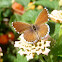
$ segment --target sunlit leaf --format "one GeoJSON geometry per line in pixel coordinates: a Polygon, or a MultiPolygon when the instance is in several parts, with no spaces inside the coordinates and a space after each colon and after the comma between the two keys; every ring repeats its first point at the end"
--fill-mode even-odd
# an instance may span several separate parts
{"type": "Polygon", "coordinates": [[[23,5],[23,6],[27,6],[30,1],[31,0],[14,0],[17,2],[23,5]]]}
{"type": "Polygon", "coordinates": [[[12,2],[11,1],[13,0],[0,0],[0,8],[6,8],[11,6],[12,2]]]}
{"type": "Polygon", "coordinates": [[[56,1],[44,0],[40,0],[42,1],[36,1],[35,4],[38,5],[44,5],[42,6],[47,7],[53,9],[58,9],[59,7],[58,1],[54,0],[56,1]]]}
{"type": "Polygon", "coordinates": [[[55,29],[53,37],[56,41],[59,37],[60,25],[61,24],[57,23],[55,25],[55,29]]]}
{"type": "Polygon", "coordinates": [[[26,57],[22,55],[22,56],[19,54],[17,54],[17,57],[16,62],[23,62],[21,61],[25,62],[28,62],[26,57]]]}

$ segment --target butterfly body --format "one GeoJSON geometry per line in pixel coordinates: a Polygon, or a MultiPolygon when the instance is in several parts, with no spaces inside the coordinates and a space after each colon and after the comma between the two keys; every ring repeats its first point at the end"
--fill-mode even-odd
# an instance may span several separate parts
{"type": "Polygon", "coordinates": [[[37,26],[33,25],[33,28],[36,32],[36,27],[37,26]]]}
{"type": "Polygon", "coordinates": [[[24,32],[24,36],[23,34],[25,40],[29,42],[27,43],[34,43],[38,41],[39,39],[43,39],[45,37],[49,34],[49,26],[46,24],[44,23],[48,21],[48,14],[46,9],[45,9],[41,12],[40,13],[37,18],[34,24],[30,24],[21,22],[13,22],[13,24],[12,24],[16,31],[17,32],[19,32],[19,34],[23,32],[24,32]]]}

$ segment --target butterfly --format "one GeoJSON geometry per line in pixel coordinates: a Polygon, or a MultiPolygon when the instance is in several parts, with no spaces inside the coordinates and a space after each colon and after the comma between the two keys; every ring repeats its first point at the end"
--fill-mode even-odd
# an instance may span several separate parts
{"type": "Polygon", "coordinates": [[[41,11],[37,18],[34,24],[28,24],[28,23],[24,23],[24,22],[14,22],[12,24],[13,27],[15,28],[16,32],[18,32],[19,34],[23,33],[23,36],[25,40],[28,41],[28,43],[34,43],[37,42],[39,39],[43,39],[44,37],[47,37],[48,34],[49,34],[49,31],[50,31],[49,25],[45,23],[46,22],[48,21],[48,12],[47,9],[45,7],[42,12],[41,11]],[[24,32],[24,33],[23,33],[24,32]]]}

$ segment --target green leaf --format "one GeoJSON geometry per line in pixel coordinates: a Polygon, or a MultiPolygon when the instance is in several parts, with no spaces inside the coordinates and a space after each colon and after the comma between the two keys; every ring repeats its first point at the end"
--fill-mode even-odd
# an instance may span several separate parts
{"type": "Polygon", "coordinates": [[[23,62],[21,61],[25,62],[28,62],[26,57],[22,55],[22,56],[19,54],[17,54],[17,58],[16,61],[19,62],[23,62]]]}
{"type": "Polygon", "coordinates": [[[25,20],[22,20],[22,16],[18,14],[15,13],[14,15],[16,20],[14,21],[18,21],[25,22],[25,20]]]}
{"type": "Polygon", "coordinates": [[[14,56],[11,54],[5,54],[3,57],[3,62],[8,62],[6,61],[10,62],[14,62],[15,58],[16,60],[15,56],[14,56]]]}
{"type": "Polygon", "coordinates": [[[0,0],[0,8],[6,8],[11,6],[12,2],[11,1],[13,0],[0,0]]]}
{"type": "Polygon", "coordinates": [[[22,15],[22,16],[18,14],[15,13],[16,21],[19,21],[29,23],[34,23],[36,19],[36,18],[40,12],[41,10],[38,11],[34,10],[29,10],[22,15]]]}
{"type": "Polygon", "coordinates": [[[11,9],[5,9],[5,11],[3,11],[3,15],[4,17],[8,17],[12,16],[12,14],[11,9]]]}
{"type": "Polygon", "coordinates": [[[23,19],[21,20],[29,23],[34,23],[37,17],[41,10],[39,11],[33,10],[29,10],[23,14],[21,18],[23,19]]]}
{"type": "Polygon", "coordinates": [[[12,26],[12,22],[16,21],[15,15],[12,15],[9,22],[9,25],[12,26]]]}
{"type": "Polygon", "coordinates": [[[14,0],[17,2],[21,4],[26,7],[30,1],[31,0],[14,0]]]}
{"type": "Polygon", "coordinates": [[[58,1],[54,1],[46,0],[42,0],[40,1],[36,1],[35,4],[38,5],[44,5],[42,6],[47,7],[53,9],[58,9],[59,7],[58,1]]]}
{"type": "Polygon", "coordinates": [[[15,15],[12,15],[9,22],[9,25],[14,33],[16,33],[13,27],[12,26],[12,22],[15,22],[16,20],[16,19],[15,15]]]}
{"type": "Polygon", "coordinates": [[[62,25],[61,27],[60,24],[56,23],[55,28],[54,37],[53,37],[56,41],[56,43],[51,50],[51,53],[54,55],[59,56],[60,55],[61,57],[62,53],[62,27],[61,29],[62,25]],[[55,34],[56,34],[56,35],[55,36],[55,34]]]}
{"type": "Polygon", "coordinates": [[[57,23],[55,25],[55,29],[53,37],[56,41],[59,37],[60,25],[61,24],[57,23]]]}
{"type": "Polygon", "coordinates": [[[55,23],[53,22],[48,22],[48,24],[50,28],[50,35],[53,36],[55,29],[55,23]]]}
{"type": "Polygon", "coordinates": [[[62,25],[60,25],[59,37],[61,37],[62,35],[62,25]]]}
{"type": "Polygon", "coordinates": [[[60,29],[59,33],[58,44],[61,45],[62,45],[62,25],[60,25],[60,29]]]}
{"type": "Polygon", "coordinates": [[[3,9],[0,9],[0,23],[3,19],[2,15],[3,9]]]}
{"type": "Polygon", "coordinates": [[[62,55],[57,55],[61,57],[62,57],[62,55]]]}
{"type": "Polygon", "coordinates": [[[15,14],[16,20],[17,21],[21,21],[21,15],[15,13],[14,16],[15,14]]]}
{"type": "Polygon", "coordinates": [[[51,53],[54,55],[59,56],[57,55],[62,55],[62,45],[60,45],[56,44],[51,50],[51,53]]]}
{"type": "MultiPolygon", "coordinates": [[[[51,54],[58,56],[58,55],[62,55],[62,28],[59,27],[61,27],[59,23],[56,23],[55,25],[55,29],[53,30],[55,30],[53,35],[52,36],[56,41],[54,45],[51,49],[51,54]]],[[[52,27],[51,31],[53,29],[52,27]]]]}

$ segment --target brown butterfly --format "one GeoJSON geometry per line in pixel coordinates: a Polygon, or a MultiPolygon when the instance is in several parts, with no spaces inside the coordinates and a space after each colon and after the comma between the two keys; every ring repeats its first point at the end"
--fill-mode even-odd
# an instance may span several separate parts
{"type": "Polygon", "coordinates": [[[30,24],[22,22],[13,22],[12,24],[16,31],[17,33],[18,31],[20,35],[23,31],[24,32],[24,36],[23,34],[25,40],[29,42],[27,43],[34,43],[38,41],[38,40],[43,38],[47,36],[49,33],[49,26],[46,24],[44,23],[48,21],[48,13],[46,8],[44,9],[43,9],[42,13],[41,11],[37,18],[34,24],[30,24]]]}

